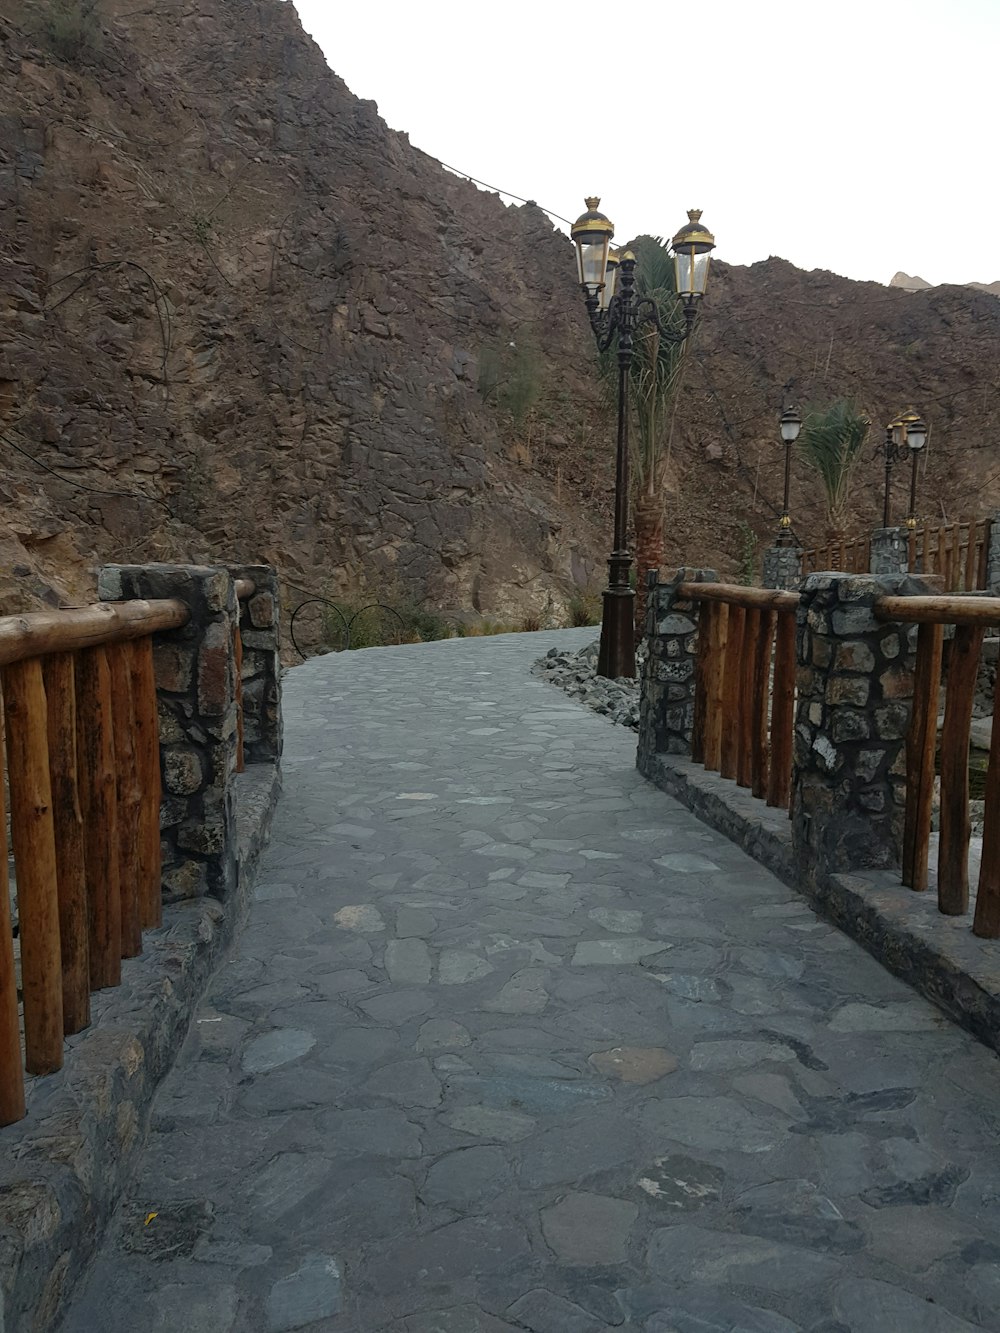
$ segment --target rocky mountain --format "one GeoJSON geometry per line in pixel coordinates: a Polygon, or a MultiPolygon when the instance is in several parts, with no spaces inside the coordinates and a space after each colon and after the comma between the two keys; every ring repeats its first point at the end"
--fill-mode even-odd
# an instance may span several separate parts
{"type": "MultiPolygon", "coordinates": [[[[513,207],[449,173],[382,122],[374,105],[352,97],[282,0],[181,0],[170,8],[124,0],[9,0],[0,17],[0,513],[0,608],[7,611],[89,594],[94,566],[106,559],[268,560],[280,565],[291,590],[410,602],[452,611],[560,616],[572,591],[601,585],[613,482],[613,424],[603,407],[569,242],[536,206],[513,207]]],[[[993,297],[958,287],[906,292],[798,270],[776,258],[746,269],[718,265],[675,412],[667,506],[669,556],[737,570],[774,523],[782,470],[775,420],[785,399],[806,403],[853,391],[879,420],[912,400],[932,424],[924,495],[935,516],[979,511],[1000,499],[1000,476],[994,477],[1000,307],[993,297]]],[[[794,513],[803,537],[823,533],[816,485],[797,469],[794,513]]],[[[880,470],[873,461],[856,488],[859,527],[877,514],[880,470]]],[[[709,219],[725,252],[725,218],[709,219]]]]}

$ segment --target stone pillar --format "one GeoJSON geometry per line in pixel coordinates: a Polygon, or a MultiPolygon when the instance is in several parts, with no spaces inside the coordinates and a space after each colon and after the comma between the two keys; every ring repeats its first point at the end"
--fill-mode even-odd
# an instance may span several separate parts
{"type": "Polygon", "coordinates": [[[762,586],[768,589],[775,589],[788,591],[797,589],[802,577],[802,550],[794,545],[775,545],[765,548],[763,559],[762,586]]]}
{"type": "Polygon", "coordinates": [[[237,719],[232,625],[236,622],[236,601],[232,578],[224,567],[153,565],[145,566],[106,566],[99,572],[98,593],[102,601],[177,598],[190,609],[190,619],[184,627],[152,636],[160,720],[160,745],[163,792],[161,820],[164,901],[170,901],[210,894],[224,900],[236,881],[233,777],[235,768],[237,719]]]}
{"type": "Polygon", "coordinates": [[[678,598],[677,588],[683,582],[715,582],[719,578],[715,571],[681,568],[668,582],[660,582],[657,574],[651,572],[646,611],[646,639],[648,652],[642,671],[637,766],[648,775],[658,753],[689,754],[693,727],[698,616],[700,604],[678,598]]]}
{"type": "Polygon", "coordinates": [[[871,538],[870,572],[875,577],[901,575],[908,573],[908,530],[904,527],[892,527],[873,530],[871,538]]]}
{"type": "Polygon", "coordinates": [[[798,683],[793,764],[792,831],[797,870],[807,883],[821,886],[826,874],[899,863],[905,800],[905,742],[912,702],[915,636],[904,626],[880,622],[874,615],[874,601],[884,594],[915,590],[911,579],[824,573],[806,577],[798,617],[798,683]]]}
{"type": "Polygon", "coordinates": [[[242,681],[244,724],[244,755],[246,764],[279,761],[282,749],[281,673],[280,652],[280,593],[277,572],[268,565],[230,566],[229,573],[233,579],[250,579],[255,584],[256,592],[251,598],[238,604],[238,619],[243,649],[242,681]]]}
{"type": "Polygon", "coordinates": [[[993,510],[989,527],[988,543],[986,588],[995,595],[1000,595],[1000,510],[993,510]]]}

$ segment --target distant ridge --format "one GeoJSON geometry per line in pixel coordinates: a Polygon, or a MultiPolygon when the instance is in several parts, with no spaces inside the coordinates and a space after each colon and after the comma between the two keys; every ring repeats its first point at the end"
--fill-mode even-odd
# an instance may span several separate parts
{"type": "MultiPolygon", "coordinates": [[[[898,288],[908,291],[918,291],[930,289],[933,285],[917,275],[911,276],[899,270],[888,283],[890,287],[898,288]]],[[[987,284],[975,282],[959,284],[1000,297],[1000,281],[987,284]]]]}

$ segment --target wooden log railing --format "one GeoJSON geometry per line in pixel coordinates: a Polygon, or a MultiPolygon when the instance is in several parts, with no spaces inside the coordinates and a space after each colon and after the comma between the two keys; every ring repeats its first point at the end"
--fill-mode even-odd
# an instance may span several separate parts
{"type": "MultiPolygon", "coordinates": [[[[122,959],[141,952],[141,930],[160,923],[159,730],[151,635],[186,624],[189,612],[180,601],[130,601],[0,619],[0,667],[18,917],[23,1005],[19,1011],[9,893],[6,882],[0,891],[0,1126],[25,1116],[24,1071],[44,1075],[62,1067],[64,1037],[89,1025],[91,991],[119,983],[122,959]]],[[[0,783],[0,865],[7,866],[6,821],[0,783]]]]}
{"type": "Polygon", "coordinates": [[[911,572],[941,576],[944,592],[958,592],[985,589],[987,582],[990,522],[983,520],[976,522],[965,521],[913,530],[909,536],[908,566],[911,572]]]}
{"type": "Polygon", "coordinates": [[[774,807],[788,808],[790,797],[794,715],[796,616],[799,594],[722,584],[684,582],[676,589],[679,598],[701,603],[696,668],[692,758],[710,771],[720,772],[774,807]]]}
{"type": "MultiPolygon", "coordinates": [[[[881,620],[919,625],[912,714],[906,749],[906,795],[901,882],[919,892],[927,889],[937,738],[938,703],[941,684],[944,626],[956,626],[948,663],[944,719],[940,741],[940,832],[938,854],[938,907],[947,916],[968,913],[970,894],[968,865],[971,833],[969,806],[969,758],[971,722],[979,659],[986,628],[1000,623],[1000,598],[945,595],[905,597],[885,596],[876,603],[876,613],[881,620]]],[[[982,853],[973,931],[982,938],[1000,938],[1000,730],[994,723],[987,773],[982,853]]],[[[1000,675],[994,697],[994,718],[1000,710],[1000,675]]]]}

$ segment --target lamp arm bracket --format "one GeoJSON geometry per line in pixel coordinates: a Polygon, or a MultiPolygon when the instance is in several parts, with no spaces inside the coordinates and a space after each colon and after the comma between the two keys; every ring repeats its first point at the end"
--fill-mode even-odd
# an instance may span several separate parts
{"type": "Polygon", "coordinates": [[[686,340],[691,330],[691,322],[686,319],[684,327],[680,330],[665,328],[661,322],[657,304],[651,297],[639,297],[636,303],[636,308],[638,312],[636,324],[653,323],[661,339],[669,343],[678,344],[686,340]]]}

